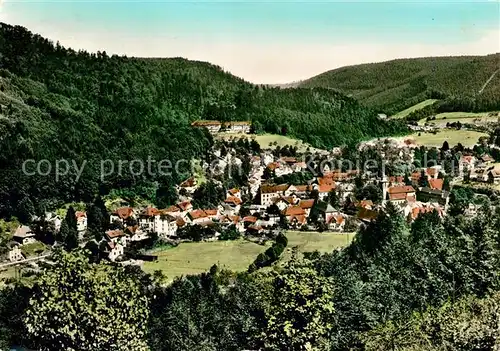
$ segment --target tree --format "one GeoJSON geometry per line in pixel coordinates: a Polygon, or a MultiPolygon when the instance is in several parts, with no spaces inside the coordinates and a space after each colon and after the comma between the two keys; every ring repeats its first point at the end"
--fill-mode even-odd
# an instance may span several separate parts
{"type": "Polygon", "coordinates": [[[318,275],[309,262],[293,262],[281,273],[276,275],[272,284],[271,300],[266,315],[267,324],[262,334],[267,349],[275,350],[291,350],[314,349],[325,345],[333,327],[334,306],[332,301],[333,295],[333,283],[330,279],[318,275]]]}
{"type": "Polygon", "coordinates": [[[450,149],[448,141],[445,140],[443,143],[441,150],[444,151],[448,151],[450,149]]]}
{"type": "Polygon", "coordinates": [[[148,309],[148,296],[144,295],[136,277],[126,273],[124,268],[107,264],[91,264],[86,256],[81,251],[69,253],[59,251],[54,255],[55,263],[39,276],[34,287],[34,293],[24,318],[24,322],[30,336],[40,350],[92,350],[101,349],[126,350],[148,350],[145,339],[147,331],[148,309]]]}
{"type": "Polygon", "coordinates": [[[328,194],[328,203],[333,207],[337,209],[340,208],[340,198],[336,190],[334,189],[332,189],[328,194]]]}
{"type": "Polygon", "coordinates": [[[58,240],[63,243],[67,250],[72,250],[78,247],[78,236],[77,225],[76,214],[72,206],[68,210],[65,218],[62,222],[58,235],[58,240]]]}

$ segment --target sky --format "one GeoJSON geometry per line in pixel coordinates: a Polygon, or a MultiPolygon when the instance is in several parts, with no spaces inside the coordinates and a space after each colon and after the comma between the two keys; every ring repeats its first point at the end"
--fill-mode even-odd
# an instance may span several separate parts
{"type": "Polygon", "coordinates": [[[500,0],[372,1],[264,1],[238,0],[234,1],[104,0],[50,0],[0,0],[0,22],[20,25],[71,48],[144,57],[178,57],[211,62],[238,76],[255,83],[287,83],[308,78],[328,70],[348,65],[389,60],[395,58],[458,55],[482,55],[500,52],[500,0]]]}

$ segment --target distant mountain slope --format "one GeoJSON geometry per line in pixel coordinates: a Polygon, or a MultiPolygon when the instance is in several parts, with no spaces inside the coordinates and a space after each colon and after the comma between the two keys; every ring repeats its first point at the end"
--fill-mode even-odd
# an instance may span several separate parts
{"type": "Polygon", "coordinates": [[[494,72],[500,68],[500,53],[484,56],[436,57],[409,59],[402,59],[379,63],[367,64],[345,67],[329,71],[304,81],[299,85],[306,88],[321,87],[334,89],[354,97],[367,106],[371,107],[388,114],[394,114],[428,98],[450,99],[463,97],[476,98],[482,102],[500,103],[500,75],[498,74],[491,78],[494,72]],[[491,80],[479,96],[478,94],[490,77],[491,80]]]}
{"type": "Polygon", "coordinates": [[[238,120],[252,120],[255,130],[291,136],[305,141],[316,147],[327,148],[343,144],[352,144],[364,139],[400,133],[405,130],[404,123],[378,120],[375,112],[342,94],[328,89],[284,89],[253,85],[224,71],[218,66],[179,58],[167,59],[149,59],[108,56],[105,52],[91,53],[65,48],[21,27],[0,24],[0,165],[0,217],[13,214],[26,218],[26,214],[41,211],[45,203],[50,206],[58,201],[90,201],[96,193],[106,194],[113,191],[127,197],[141,196],[164,206],[175,199],[174,185],[182,179],[187,166],[167,176],[145,173],[136,176],[130,172],[114,173],[103,180],[99,169],[101,160],[112,160],[116,166],[120,160],[168,160],[174,165],[178,160],[202,159],[211,144],[211,136],[205,131],[191,127],[190,123],[195,119],[238,120]],[[56,160],[64,159],[79,165],[86,161],[88,165],[76,184],[74,171],[56,180],[53,173],[48,176],[28,176],[22,172],[22,164],[26,159],[47,160],[54,166],[56,160]]]}

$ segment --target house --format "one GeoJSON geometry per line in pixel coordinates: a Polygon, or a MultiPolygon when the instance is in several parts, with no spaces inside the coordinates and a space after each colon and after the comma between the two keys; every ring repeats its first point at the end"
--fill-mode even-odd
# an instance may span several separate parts
{"type": "Polygon", "coordinates": [[[32,232],[31,228],[25,225],[20,225],[16,230],[13,236],[13,240],[22,245],[33,243],[37,240],[35,238],[35,233],[32,232]]]}
{"type": "Polygon", "coordinates": [[[298,204],[298,206],[302,208],[305,212],[305,215],[308,217],[315,203],[315,200],[313,199],[307,199],[305,200],[300,200],[298,204]]]}
{"type": "Polygon", "coordinates": [[[256,223],[257,219],[255,216],[247,216],[243,218],[242,221],[245,227],[246,225],[247,227],[256,223]]]}
{"type": "Polygon", "coordinates": [[[231,188],[233,189],[229,189],[227,193],[227,197],[236,197],[240,199],[241,201],[241,193],[240,189],[236,188],[231,188]]]}
{"type": "Polygon", "coordinates": [[[429,186],[432,190],[443,190],[444,180],[442,179],[435,179],[433,178],[428,180],[429,186]]]}
{"type": "Polygon", "coordinates": [[[105,237],[107,241],[113,242],[115,243],[120,242],[123,244],[125,244],[126,240],[123,238],[126,236],[123,230],[117,229],[115,230],[110,230],[105,232],[105,237]]]}
{"type": "Polygon", "coordinates": [[[180,211],[178,214],[181,218],[185,218],[187,216],[188,212],[192,210],[193,208],[193,207],[190,201],[182,201],[184,202],[177,203],[176,206],[180,211]]]}
{"type": "Polygon", "coordinates": [[[184,181],[179,185],[179,190],[184,190],[186,193],[191,194],[195,191],[197,186],[197,182],[195,178],[194,177],[190,177],[184,181]]]}
{"type": "Polygon", "coordinates": [[[343,231],[344,229],[345,223],[345,219],[343,215],[339,213],[338,213],[331,216],[326,223],[327,223],[329,229],[335,231],[343,231]]]}
{"type": "Polygon", "coordinates": [[[234,121],[230,122],[225,122],[223,126],[223,127],[227,132],[236,133],[249,133],[251,128],[251,123],[247,121],[234,121]]]}
{"type": "Polygon", "coordinates": [[[450,192],[437,189],[435,189],[428,187],[422,187],[418,193],[418,200],[422,202],[434,202],[444,206],[448,206],[449,197],[449,193],[450,192]]]}
{"type": "Polygon", "coordinates": [[[416,198],[416,194],[415,189],[411,186],[392,186],[387,189],[387,199],[385,199],[395,204],[402,204],[406,202],[407,201],[414,201],[416,198]]]}
{"type": "Polygon", "coordinates": [[[77,230],[78,232],[82,232],[86,230],[87,228],[87,217],[86,212],[80,211],[76,211],[75,216],[76,216],[77,224],[77,230]]]}
{"type": "Polygon", "coordinates": [[[188,213],[187,217],[190,221],[191,223],[195,224],[199,224],[207,220],[209,218],[208,217],[205,211],[200,209],[196,209],[198,210],[193,210],[188,213]]]}
{"type": "MultiPolygon", "coordinates": [[[[138,219],[138,221],[140,228],[146,231],[151,232],[155,232],[154,217],[160,213],[161,212],[157,209],[152,207],[147,207],[143,212],[139,214],[138,219]]],[[[177,210],[178,212],[178,208],[176,208],[177,210]]]]}
{"type": "Polygon", "coordinates": [[[411,221],[415,220],[419,215],[426,213],[430,213],[436,211],[441,218],[445,213],[440,205],[436,203],[429,203],[416,202],[407,205],[404,209],[403,212],[406,217],[411,221]]]}
{"type": "Polygon", "coordinates": [[[220,131],[222,126],[221,122],[213,120],[198,120],[191,123],[191,127],[196,127],[207,128],[208,130],[211,134],[215,134],[219,132],[220,131]]]}
{"type": "Polygon", "coordinates": [[[119,221],[123,224],[124,224],[130,219],[134,219],[135,217],[134,209],[130,207],[123,207],[116,209],[110,216],[110,223],[112,223],[115,221],[119,221]]]}
{"type": "Polygon", "coordinates": [[[494,160],[489,154],[485,154],[480,157],[480,159],[486,164],[490,164],[488,163],[494,162],[494,160]]]}
{"type": "Polygon", "coordinates": [[[362,200],[358,203],[357,207],[359,208],[363,208],[368,209],[370,210],[374,208],[374,204],[372,200],[362,200]]]}
{"type": "Polygon", "coordinates": [[[281,196],[274,200],[274,204],[278,207],[280,211],[282,211],[291,205],[294,205],[297,201],[298,200],[296,196],[281,196]]]}
{"type": "Polygon", "coordinates": [[[149,238],[148,232],[147,232],[143,230],[137,225],[133,226],[130,226],[125,229],[125,233],[129,235],[125,237],[127,241],[140,241],[145,240],[149,238]]]}
{"type": "Polygon", "coordinates": [[[321,200],[323,200],[327,199],[328,196],[331,191],[335,189],[335,184],[332,185],[328,184],[324,184],[316,187],[317,192],[318,190],[318,195],[321,200]]]}
{"type": "Polygon", "coordinates": [[[110,261],[114,262],[118,257],[123,256],[124,252],[124,246],[119,242],[118,242],[111,241],[107,242],[108,251],[109,251],[108,257],[110,261]]]}
{"type": "Polygon", "coordinates": [[[224,225],[235,225],[236,229],[241,233],[245,231],[243,222],[239,216],[222,216],[220,217],[219,218],[219,223],[223,224],[224,225]]]}
{"type": "Polygon", "coordinates": [[[230,206],[234,211],[238,212],[242,202],[241,198],[234,196],[230,196],[224,200],[224,203],[230,206]]]}
{"type": "Polygon", "coordinates": [[[428,177],[428,179],[433,179],[431,178],[437,179],[439,172],[441,168],[441,166],[432,166],[434,167],[430,167],[426,168],[425,173],[428,177]]]}
{"type": "Polygon", "coordinates": [[[302,225],[306,223],[306,213],[304,209],[299,206],[289,206],[289,207],[282,211],[282,213],[286,218],[290,226],[297,228],[302,226],[302,225]]]}
{"type": "Polygon", "coordinates": [[[270,206],[274,201],[274,200],[280,196],[285,195],[285,191],[290,187],[286,184],[278,185],[272,185],[264,184],[266,185],[261,185],[260,190],[260,204],[266,207],[270,206]]]}
{"type": "Polygon", "coordinates": [[[378,214],[378,212],[374,210],[364,209],[366,208],[360,208],[357,214],[357,218],[362,221],[368,223],[373,221],[377,218],[378,214]]]}
{"type": "Polygon", "coordinates": [[[496,184],[499,184],[500,182],[500,167],[496,166],[498,167],[493,167],[488,170],[487,173],[488,182],[496,184]]]}
{"type": "Polygon", "coordinates": [[[9,252],[8,253],[8,257],[9,261],[14,262],[19,261],[25,259],[25,258],[21,251],[20,246],[17,242],[13,242],[9,244],[10,248],[9,252]]]}

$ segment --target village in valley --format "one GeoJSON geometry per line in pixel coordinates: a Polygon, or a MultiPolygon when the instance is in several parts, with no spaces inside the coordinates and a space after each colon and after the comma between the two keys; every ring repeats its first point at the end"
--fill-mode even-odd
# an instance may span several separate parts
{"type": "MultiPolygon", "coordinates": [[[[322,240],[326,238],[346,238],[341,246],[349,242],[360,226],[366,226],[376,219],[381,210],[390,206],[403,213],[409,223],[423,213],[434,212],[441,217],[459,212],[472,217],[483,204],[491,205],[491,197],[500,181],[500,168],[494,161],[500,157],[500,135],[495,128],[475,142],[473,148],[459,143],[451,146],[446,140],[439,147],[419,145],[413,137],[379,139],[359,144],[357,149],[338,148],[328,151],[291,145],[280,145],[276,142],[266,145],[259,145],[259,135],[252,134],[251,122],[194,121],[192,128],[207,128],[215,141],[208,157],[176,187],[177,202],[166,208],[158,208],[151,204],[123,204],[124,200],[93,206],[91,210],[82,205],[68,206],[62,211],[46,213],[45,218],[34,217],[31,223],[9,222],[10,229],[4,225],[3,231],[11,231],[12,237],[4,249],[4,262],[0,266],[4,272],[18,264],[25,263],[36,271],[38,259],[45,260],[55,248],[65,244],[57,241],[59,231],[73,230],[78,233],[75,244],[89,249],[96,258],[140,266],[149,265],[149,270],[161,269],[161,265],[154,266],[162,252],[171,252],[181,243],[196,242],[206,246],[210,242],[247,241],[259,248],[253,253],[258,255],[248,269],[260,268],[279,260],[285,250],[298,251],[291,243],[287,244],[292,234],[299,238],[308,236],[308,240],[322,240]],[[269,243],[282,241],[280,249],[269,243]]],[[[443,130],[454,131],[456,127],[447,125],[443,130]]]]}

